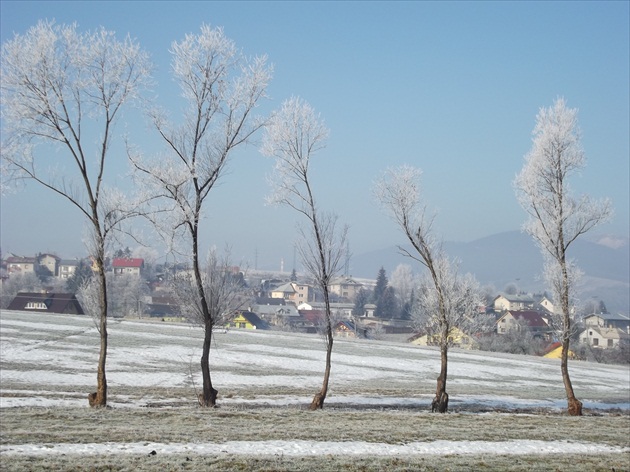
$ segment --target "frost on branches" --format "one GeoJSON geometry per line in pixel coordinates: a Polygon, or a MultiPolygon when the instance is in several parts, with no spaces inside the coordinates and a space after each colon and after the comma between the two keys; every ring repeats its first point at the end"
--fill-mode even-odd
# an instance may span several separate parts
{"type": "Polygon", "coordinates": [[[151,66],[147,54],[140,49],[139,45],[128,37],[121,41],[116,38],[114,33],[101,28],[93,32],[80,33],[75,25],[66,26],[42,21],[22,35],[17,35],[2,45],[2,191],[23,178],[35,181],[63,198],[84,215],[88,223],[88,251],[95,264],[97,280],[100,285],[97,302],[100,338],[100,351],[97,376],[97,391],[89,395],[90,406],[107,406],[107,385],[105,373],[107,346],[107,295],[104,264],[106,243],[134,211],[128,211],[128,200],[112,189],[107,189],[104,177],[115,124],[124,105],[137,100],[150,79],[151,66]],[[60,152],[50,152],[51,146],[60,152]],[[43,151],[38,146],[47,146],[43,151]]]}
{"type": "Polygon", "coordinates": [[[375,195],[381,204],[402,230],[413,249],[409,250],[399,245],[399,249],[402,254],[418,262],[427,269],[419,288],[415,315],[422,320],[422,327],[434,337],[438,337],[441,354],[441,368],[437,383],[436,395],[432,404],[432,410],[443,413],[447,411],[449,398],[446,389],[448,362],[448,351],[455,328],[473,334],[484,325],[478,307],[483,306],[478,283],[471,275],[462,276],[458,273],[457,264],[446,255],[441,245],[434,237],[431,228],[433,219],[426,216],[426,206],[421,203],[420,182],[421,170],[408,166],[402,166],[387,171],[375,186],[375,195]]]}
{"type": "Polygon", "coordinates": [[[186,260],[192,267],[191,286],[195,294],[187,299],[189,309],[198,313],[197,319],[204,326],[205,333],[201,363],[203,390],[200,402],[202,406],[215,407],[217,393],[212,384],[210,372],[209,357],[213,327],[220,321],[222,312],[214,308],[211,287],[207,285],[199,251],[200,223],[206,198],[224,173],[234,149],[247,143],[255,132],[263,126],[264,120],[254,115],[255,109],[266,96],[266,89],[271,77],[271,69],[266,63],[266,57],[245,58],[237,49],[234,43],[225,36],[222,29],[203,25],[199,34],[189,34],[181,41],[173,43],[171,48],[174,79],[180,87],[185,106],[184,118],[170,121],[160,109],[150,111],[154,126],[164,145],[164,154],[153,159],[144,159],[129,146],[128,153],[142,186],[146,191],[146,200],[151,202],[151,218],[158,232],[175,255],[186,260]]]}
{"type": "Polygon", "coordinates": [[[292,98],[283,103],[281,110],[274,114],[267,126],[261,149],[262,154],[275,158],[274,173],[269,180],[273,190],[268,202],[286,205],[306,217],[308,224],[298,227],[299,236],[297,248],[306,270],[316,282],[323,294],[325,306],[325,324],[324,331],[327,349],[323,386],[311,401],[310,410],[322,409],[327,395],[331,366],[331,359],[333,343],[332,320],[329,292],[330,282],[339,272],[346,250],[347,227],[338,228],[337,216],[331,213],[323,213],[317,207],[312,187],[309,170],[312,156],[325,145],[328,130],[310,105],[299,98],[292,98]]]}
{"type": "Polygon", "coordinates": [[[562,347],[561,370],[567,398],[569,414],[578,416],[582,414],[582,403],[575,397],[568,369],[568,355],[573,318],[573,292],[579,272],[575,263],[569,257],[568,250],[576,239],[610,217],[612,210],[609,200],[596,201],[585,195],[577,199],[572,195],[569,183],[570,178],[585,166],[585,157],[580,142],[580,133],[577,122],[577,110],[567,108],[564,99],[560,98],[549,108],[543,108],[539,111],[533,133],[533,146],[525,158],[525,163],[514,183],[518,201],[530,217],[522,227],[536,241],[545,259],[544,276],[554,295],[554,303],[560,307],[560,326],[562,347]]]}

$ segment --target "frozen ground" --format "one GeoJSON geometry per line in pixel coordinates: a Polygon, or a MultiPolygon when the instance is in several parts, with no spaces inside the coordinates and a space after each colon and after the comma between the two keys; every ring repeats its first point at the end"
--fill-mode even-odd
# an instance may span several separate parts
{"type": "MultiPolygon", "coordinates": [[[[361,434],[344,433],[334,440],[326,440],[332,433],[312,437],[297,426],[296,433],[242,439],[237,430],[220,439],[190,441],[175,437],[134,440],[134,435],[103,437],[96,441],[82,436],[79,442],[61,435],[54,440],[18,431],[24,421],[40,421],[44,432],[50,409],[63,411],[64,418],[51,419],[67,425],[74,418],[90,414],[86,394],[95,389],[98,334],[90,317],[0,312],[0,414],[10,419],[3,425],[0,449],[2,463],[19,456],[105,455],[166,454],[285,456],[405,456],[486,454],[501,455],[609,454],[615,452],[630,458],[628,441],[610,440],[592,433],[567,438],[523,433],[518,437],[489,437],[486,433],[418,440],[413,432],[393,441],[396,429],[366,442],[361,434]]],[[[220,392],[219,403],[225,414],[238,416],[240,412],[273,411],[267,422],[293,421],[320,386],[324,360],[324,342],[317,336],[273,332],[234,330],[216,333],[211,358],[214,385],[220,392]]],[[[125,411],[130,423],[143,411],[199,411],[195,406],[196,390],[200,384],[199,361],[202,336],[201,329],[185,325],[138,321],[111,321],[109,328],[110,337],[108,361],[109,402],[115,411],[125,411]]],[[[439,416],[427,414],[439,369],[439,351],[400,343],[337,339],[334,346],[331,388],[325,407],[339,418],[356,414],[373,415],[375,421],[387,411],[416,415],[419,421],[428,422],[439,416]]],[[[527,422],[527,415],[560,415],[565,405],[558,360],[471,351],[451,350],[449,368],[450,411],[462,419],[447,415],[450,421],[485,421],[482,416],[508,414],[527,422]]],[[[586,415],[598,421],[611,414],[626,427],[630,405],[630,371],[627,366],[604,365],[573,361],[570,368],[576,394],[584,403],[586,415]]]]}

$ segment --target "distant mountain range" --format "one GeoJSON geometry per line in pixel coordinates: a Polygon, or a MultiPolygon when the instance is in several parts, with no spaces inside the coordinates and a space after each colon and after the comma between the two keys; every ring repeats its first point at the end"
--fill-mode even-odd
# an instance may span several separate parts
{"type": "MultiPolygon", "coordinates": [[[[460,271],[474,274],[482,285],[493,285],[499,292],[509,284],[514,283],[523,291],[541,291],[546,288],[541,276],[543,264],[542,255],[530,236],[518,231],[513,231],[493,235],[465,243],[457,242],[444,242],[444,248],[451,257],[457,257],[461,262],[460,271]]],[[[628,313],[630,305],[630,253],[628,240],[604,236],[595,241],[577,240],[571,247],[570,256],[576,260],[584,275],[578,287],[579,298],[583,301],[593,297],[603,300],[610,312],[628,313]]],[[[401,255],[396,246],[381,250],[353,256],[351,263],[351,274],[356,277],[375,278],[381,266],[385,268],[388,275],[400,264],[412,265],[416,273],[421,271],[418,263],[401,255]]]]}

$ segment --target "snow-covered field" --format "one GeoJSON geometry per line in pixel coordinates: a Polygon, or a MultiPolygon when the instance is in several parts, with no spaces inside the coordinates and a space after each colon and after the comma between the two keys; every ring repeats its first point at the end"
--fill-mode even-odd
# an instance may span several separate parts
{"type": "MultiPolygon", "coordinates": [[[[0,313],[0,414],[10,419],[1,430],[0,456],[3,466],[21,462],[17,458],[25,456],[119,456],[145,454],[147,450],[163,454],[283,456],[411,456],[483,454],[533,456],[565,454],[608,455],[618,452],[622,458],[630,458],[629,441],[599,438],[594,432],[583,438],[527,434],[522,437],[468,435],[417,441],[413,434],[392,441],[397,432],[389,422],[387,436],[365,440],[365,434],[327,432],[323,438],[308,431],[308,421],[288,437],[281,434],[261,435],[253,441],[232,430],[219,440],[178,441],[168,433],[169,440],[100,437],[98,441],[82,437],[79,442],[55,434],[56,441],[16,433],[18,426],[43,412],[58,411],[67,424],[76,416],[124,414],[130,424],[145,411],[167,412],[172,415],[198,413],[195,390],[201,383],[199,368],[202,330],[186,325],[141,321],[112,321],[109,326],[108,382],[110,411],[94,413],[87,406],[87,394],[95,389],[98,352],[98,334],[91,318],[4,311],[0,313]]],[[[259,421],[293,421],[324,415],[329,421],[351,415],[391,418],[415,417],[423,422],[442,421],[439,416],[487,425],[502,415],[522,419],[541,416],[558,421],[576,420],[561,415],[565,402],[558,360],[471,351],[451,350],[449,368],[450,415],[427,414],[439,369],[439,351],[393,342],[337,339],[334,346],[331,385],[324,413],[302,411],[321,384],[324,360],[324,345],[321,337],[277,332],[232,330],[216,333],[211,358],[214,385],[219,391],[219,408],[208,415],[266,411],[259,421]]],[[[630,371],[628,367],[575,362],[569,365],[576,394],[585,404],[585,421],[607,421],[629,427],[630,393],[630,371]]]]}

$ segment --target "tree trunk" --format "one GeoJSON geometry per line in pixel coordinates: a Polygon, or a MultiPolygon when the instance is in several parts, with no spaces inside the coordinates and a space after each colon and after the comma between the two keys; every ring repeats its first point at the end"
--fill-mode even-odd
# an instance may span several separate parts
{"type": "Polygon", "coordinates": [[[561,360],[561,371],[568,404],[568,414],[571,416],[582,416],[582,402],[575,397],[568,369],[568,356],[570,344],[570,323],[569,314],[564,314],[564,330],[562,343],[561,360]]]}
{"type": "Polygon", "coordinates": [[[101,284],[101,288],[100,292],[101,296],[100,305],[101,310],[99,322],[100,346],[99,358],[97,372],[97,391],[88,395],[88,399],[90,407],[99,408],[107,407],[107,391],[106,368],[106,362],[108,341],[107,322],[107,292],[106,279],[104,267],[104,259],[103,255],[98,255],[97,258],[99,283],[101,284]]]}
{"type": "Polygon", "coordinates": [[[199,402],[202,407],[216,407],[216,400],[218,392],[217,390],[213,388],[211,379],[209,361],[209,355],[211,346],[212,334],[212,324],[207,323],[205,326],[204,340],[201,361],[201,366],[203,382],[203,389],[202,394],[199,395],[199,402]]]}
{"type": "Polygon", "coordinates": [[[437,380],[437,384],[436,395],[432,403],[432,407],[431,408],[432,412],[446,413],[448,409],[448,405],[449,397],[446,391],[447,370],[448,354],[448,345],[442,340],[441,347],[441,369],[440,374],[437,380]]]}
{"type": "Polygon", "coordinates": [[[329,296],[327,286],[324,290],[324,295],[326,311],[326,339],[327,345],[325,369],[323,382],[321,390],[315,395],[308,409],[313,410],[323,409],[325,399],[326,399],[329,382],[331,367],[331,360],[333,345],[333,336],[330,313],[330,307],[329,296]]]}
{"type": "Polygon", "coordinates": [[[569,292],[570,288],[570,284],[565,261],[564,253],[560,261],[562,270],[562,280],[561,305],[563,312],[563,325],[562,340],[561,363],[561,371],[568,404],[568,414],[572,416],[582,416],[582,403],[575,397],[568,369],[568,356],[570,344],[571,327],[570,302],[569,292]]]}

